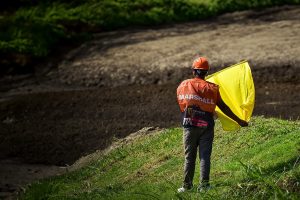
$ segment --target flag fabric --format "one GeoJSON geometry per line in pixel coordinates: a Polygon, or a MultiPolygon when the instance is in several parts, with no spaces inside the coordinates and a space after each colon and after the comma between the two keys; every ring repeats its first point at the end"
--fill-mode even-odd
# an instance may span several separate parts
{"type": "MultiPolygon", "coordinates": [[[[255,89],[251,71],[250,67],[247,61],[244,61],[224,69],[211,75],[206,78],[207,81],[217,84],[219,87],[220,94],[223,100],[233,112],[236,115],[241,119],[245,121],[249,122],[252,115],[253,110],[255,101],[255,89]]],[[[225,131],[229,131],[238,130],[240,127],[236,122],[227,116],[216,106],[216,112],[218,117],[221,122],[222,126],[225,131]]]]}

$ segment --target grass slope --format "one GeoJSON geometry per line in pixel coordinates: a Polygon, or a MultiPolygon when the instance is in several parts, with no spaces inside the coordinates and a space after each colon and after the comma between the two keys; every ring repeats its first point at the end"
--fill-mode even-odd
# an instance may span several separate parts
{"type": "MultiPolygon", "coordinates": [[[[115,149],[105,156],[80,170],[61,176],[35,183],[28,187],[22,198],[27,199],[239,199],[243,197],[247,199],[300,199],[300,169],[299,165],[300,139],[300,121],[288,121],[277,119],[266,119],[262,117],[254,117],[249,127],[235,132],[224,132],[221,128],[219,121],[216,125],[215,137],[212,161],[211,178],[214,188],[206,193],[197,193],[195,188],[190,192],[183,194],[176,194],[177,187],[181,186],[183,163],[182,131],[180,128],[170,129],[162,132],[141,137],[128,144],[115,149]]],[[[199,179],[199,163],[197,167],[194,183],[196,184],[199,179]]]]}

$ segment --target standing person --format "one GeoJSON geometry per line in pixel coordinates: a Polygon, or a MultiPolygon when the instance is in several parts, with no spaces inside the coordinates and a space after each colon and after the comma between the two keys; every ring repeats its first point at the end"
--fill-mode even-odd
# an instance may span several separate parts
{"type": "Polygon", "coordinates": [[[220,95],[218,85],[205,81],[205,77],[209,69],[209,65],[207,59],[203,57],[199,57],[194,60],[192,67],[194,78],[185,80],[177,87],[177,98],[180,109],[182,113],[182,123],[183,127],[184,149],[185,158],[184,167],[184,175],[183,186],[177,190],[180,192],[185,192],[193,187],[193,180],[195,169],[195,164],[197,153],[197,149],[199,146],[200,170],[200,182],[198,187],[198,191],[204,191],[210,188],[209,180],[210,168],[210,163],[214,133],[214,121],[213,114],[217,105],[228,117],[229,117],[238,123],[241,127],[248,126],[248,123],[238,118],[224,102],[220,95]]]}

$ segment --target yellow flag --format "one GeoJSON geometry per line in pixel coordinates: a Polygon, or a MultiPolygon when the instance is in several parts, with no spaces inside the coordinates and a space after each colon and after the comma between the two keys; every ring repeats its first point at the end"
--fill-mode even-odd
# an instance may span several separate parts
{"type": "MultiPolygon", "coordinates": [[[[226,68],[207,77],[206,80],[213,83],[219,85],[220,91],[221,96],[224,102],[228,105],[235,115],[244,120],[248,122],[250,120],[254,106],[255,100],[255,89],[250,67],[247,61],[242,62],[237,64],[230,67],[226,68]]],[[[222,124],[223,129],[226,131],[238,130],[240,127],[235,121],[228,117],[217,107],[216,112],[222,124]]]]}

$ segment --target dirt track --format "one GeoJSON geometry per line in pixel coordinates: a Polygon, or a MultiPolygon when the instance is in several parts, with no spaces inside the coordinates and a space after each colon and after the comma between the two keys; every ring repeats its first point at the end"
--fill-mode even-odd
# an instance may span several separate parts
{"type": "MultiPolygon", "coordinates": [[[[85,44],[66,55],[66,59],[55,68],[46,73],[40,72],[26,78],[6,77],[1,80],[0,121],[0,155],[2,170],[11,162],[5,160],[18,159],[18,163],[40,163],[50,165],[70,165],[80,157],[88,154],[98,149],[103,149],[109,145],[113,137],[123,137],[146,126],[165,127],[179,126],[179,112],[176,102],[175,91],[178,83],[185,78],[189,77],[191,60],[196,53],[207,56],[211,60],[212,72],[244,59],[248,59],[252,68],[256,87],[256,106],[253,115],[262,115],[286,118],[298,119],[300,115],[300,36],[300,6],[275,8],[262,11],[248,11],[224,15],[213,20],[189,23],[144,30],[130,30],[96,35],[94,40],[85,44]]],[[[11,175],[0,173],[0,193],[14,190],[13,171],[11,175]],[[6,182],[13,186],[5,186],[6,182]]]]}

